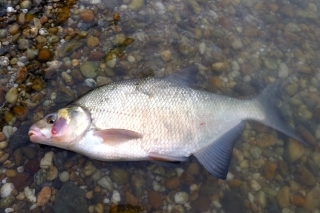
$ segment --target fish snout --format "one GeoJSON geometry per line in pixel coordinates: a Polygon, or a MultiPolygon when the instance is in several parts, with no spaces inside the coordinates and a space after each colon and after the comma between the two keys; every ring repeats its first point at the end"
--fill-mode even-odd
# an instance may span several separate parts
{"type": "Polygon", "coordinates": [[[28,132],[28,136],[29,136],[31,142],[37,142],[36,139],[39,138],[40,134],[41,135],[40,129],[38,127],[32,126],[31,126],[28,132]]]}

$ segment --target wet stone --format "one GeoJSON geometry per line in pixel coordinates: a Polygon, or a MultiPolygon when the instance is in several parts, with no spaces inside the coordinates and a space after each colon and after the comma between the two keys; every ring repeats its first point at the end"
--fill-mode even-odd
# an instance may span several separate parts
{"type": "Polygon", "coordinates": [[[304,185],[311,186],[315,185],[316,181],[315,177],[314,176],[306,167],[300,166],[298,167],[297,168],[295,174],[296,178],[299,182],[299,183],[304,185]]]}
{"type": "Polygon", "coordinates": [[[285,159],[290,163],[294,162],[298,160],[303,156],[304,152],[304,146],[303,144],[299,142],[294,139],[290,138],[287,144],[285,151],[285,159]]]}
{"type": "Polygon", "coordinates": [[[174,190],[178,188],[180,184],[180,181],[178,177],[171,177],[173,178],[168,178],[164,183],[165,187],[169,190],[174,190]]]}
{"type": "Polygon", "coordinates": [[[25,170],[31,173],[32,174],[36,173],[39,170],[40,166],[38,161],[36,160],[28,160],[26,164],[24,166],[25,170]]]}
{"type": "Polygon", "coordinates": [[[272,180],[275,175],[277,169],[277,165],[276,163],[271,161],[267,161],[264,166],[263,168],[263,172],[262,173],[265,177],[265,178],[270,180],[271,178],[272,180]]]}
{"type": "Polygon", "coordinates": [[[316,186],[308,192],[305,199],[305,203],[303,207],[305,209],[311,211],[319,207],[320,203],[319,201],[320,197],[320,187],[318,186],[316,186]]]}
{"type": "Polygon", "coordinates": [[[82,10],[80,14],[80,16],[81,20],[85,22],[89,22],[93,21],[94,17],[94,14],[92,10],[86,9],[84,10],[82,10]]]}
{"type": "Polygon", "coordinates": [[[6,208],[10,207],[13,202],[15,201],[15,197],[13,195],[9,195],[9,196],[5,198],[0,200],[0,208],[6,208]]]}
{"type": "Polygon", "coordinates": [[[38,172],[34,174],[34,182],[38,185],[40,185],[46,181],[47,171],[44,169],[40,169],[37,171],[38,172]]]}
{"type": "Polygon", "coordinates": [[[30,141],[28,136],[28,132],[29,130],[30,124],[27,123],[22,125],[13,133],[9,139],[9,148],[14,149],[18,149],[16,148],[22,147],[29,143],[30,141]]]}
{"type": "Polygon", "coordinates": [[[258,147],[263,148],[267,148],[271,146],[275,145],[276,141],[276,137],[274,135],[268,134],[259,134],[256,138],[256,142],[258,147]]]}
{"type": "Polygon", "coordinates": [[[15,164],[18,166],[21,166],[23,163],[23,157],[22,150],[20,149],[16,149],[13,154],[15,164]]]}
{"type": "Polygon", "coordinates": [[[122,185],[128,183],[129,181],[129,175],[127,171],[123,169],[117,167],[113,167],[110,172],[110,176],[113,182],[114,182],[118,185],[122,185]]]}
{"type": "Polygon", "coordinates": [[[140,174],[134,174],[131,178],[132,188],[133,186],[133,191],[134,195],[138,197],[142,196],[145,190],[146,185],[144,177],[140,174]]]}
{"type": "Polygon", "coordinates": [[[16,190],[21,191],[27,186],[30,186],[33,181],[33,178],[30,174],[26,173],[20,173],[14,178],[13,183],[14,185],[16,190]]]}
{"type": "Polygon", "coordinates": [[[160,193],[156,191],[149,191],[148,194],[148,198],[149,202],[151,205],[155,210],[159,210],[161,208],[163,203],[162,198],[162,197],[161,193],[160,193]]]}
{"type": "Polygon", "coordinates": [[[24,156],[29,159],[35,159],[37,155],[37,150],[35,148],[31,147],[27,146],[29,147],[23,147],[22,150],[24,156]]]}
{"type": "Polygon", "coordinates": [[[278,193],[276,197],[277,202],[279,206],[279,207],[284,208],[289,206],[290,202],[289,200],[290,190],[288,186],[285,186],[281,188],[278,193]]]}
{"type": "Polygon", "coordinates": [[[80,65],[80,70],[83,76],[87,78],[93,78],[97,77],[98,73],[98,67],[96,63],[91,61],[86,61],[80,65]]]}
{"type": "Polygon", "coordinates": [[[205,196],[199,196],[198,198],[191,203],[191,207],[197,212],[205,212],[209,210],[211,201],[205,196]]]}
{"type": "Polygon", "coordinates": [[[58,192],[55,199],[54,207],[54,212],[65,213],[75,212],[80,213],[84,213],[88,212],[88,209],[85,196],[85,191],[83,190],[71,183],[64,183],[62,187],[58,192]]]}

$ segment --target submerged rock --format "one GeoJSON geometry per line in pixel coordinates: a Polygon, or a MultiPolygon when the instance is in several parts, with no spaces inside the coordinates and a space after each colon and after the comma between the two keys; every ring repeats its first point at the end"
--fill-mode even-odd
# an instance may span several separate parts
{"type": "Polygon", "coordinates": [[[71,183],[65,183],[59,191],[56,196],[54,207],[54,212],[65,213],[73,213],[75,212],[80,213],[84,213],[88,212],[88,209],[85,196],[85,191],[79,188],[73,184],[71,183]]]}

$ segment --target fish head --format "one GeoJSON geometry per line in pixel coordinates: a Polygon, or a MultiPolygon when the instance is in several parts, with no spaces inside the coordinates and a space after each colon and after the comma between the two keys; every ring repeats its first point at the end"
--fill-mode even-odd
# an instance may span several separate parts
{"type": "Polygon", "coordinates": [[[73,142],[78,141],[90,127],[91,121],[90,115],[81,107],[77,106],[71,106],[58,110],[57,112],[51,113],[45,116],[40,120],[32,125],[29,130],[28,134],[31,142],[54,146],[67,149],[68,145],[73,142]]]}

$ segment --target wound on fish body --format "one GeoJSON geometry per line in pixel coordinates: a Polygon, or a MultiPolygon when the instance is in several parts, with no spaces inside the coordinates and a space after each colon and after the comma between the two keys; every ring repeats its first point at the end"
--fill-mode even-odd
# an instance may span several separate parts
{"type": "Polygon", "coordinates": [[[98,88],[81,97],[70,105],[57,111],[56,113],[50,114],[30,127],[29,136],[32,142],[53,146],[74,151],[94,159],[106,161],[148,160],[173,161],[183,161],[193,154],[208,171],[215,176],[222,179],[226,178],[234,144],[237,138],[242,132],[246,120],[255,120],[274,128],[299,141],[304,142],[287,123],[278,116],[273,102],[274,96],[279,90],[279,82],[271,84],[256,98],[249,100],[241,100],[190,88],[191,79],[189,73],[195,73],[198,69],[194,66],[172,75],[164,79],[151,78],[130,80],[112,83],[98,88]],[[47,121],[49,115],[56,119],[47,121]]]}

